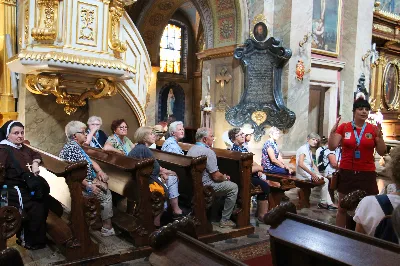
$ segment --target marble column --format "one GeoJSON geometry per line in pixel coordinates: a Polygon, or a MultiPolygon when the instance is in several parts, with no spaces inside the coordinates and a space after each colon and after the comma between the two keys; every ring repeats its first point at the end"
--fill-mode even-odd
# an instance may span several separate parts
{"type": "MultiPolygon", "coordinates": [[[[352,107],[354,94],[358,80],[362,73],[365,73],[366,81],[370,81],[370,67],[363,64],[362,57],[371,47],[372,36],[373,14],[374,0],[353,0],[351,1],[343,1],[343,14],[342,25],[343,23],[342,33],[341,60],[346,62],[346,66],[341,73],[341,81],[344,82],[344,88],[341,88],[343,95],[342,99],[344,99],[341,110],[342,110],[342,121],[348,121],[352,120],[352,107]]],[[[369,82],[364,83],[369,91],[369,82]]]]}
{"type": "Polygon", "coordinates": [[[313,0],[293,0],[291,1],[275,1],[274,26],[274,36],[282,40],[282,46],[292,48],[292,56],[288,63],[284,68],[283,79],[282,84],[283,94],[286,101],[286,106],[296,114],[296,119],[295,123],[284,135],[281,150],[287,154],[292,154],[305,142],[308,134],[308,120],[309,92],[310,78],[309,74],[305,74],[304,79],[300,81],[296,79],[296,65],[299,59],[303,60],[306,69],[311,68],[311,46],[310,42],[306,43],[303,47],[299,47],[299,43],[305,35],[312,31],[312,22],[313,0]]]}
{"type": "Polygon", "coordinates": [[[147,92],[148,96],[146,96],[146,110],[145,108],[146,116],[146,121],[147,121],[146,125],[151,126],[152,126],[158,123],[157,118],[156,120],[157,97],[156,93],[157,81],[157,74],[159,71],[160,67],[154,66],[152,66],[152,71],[150,84],[147,92]]]}
{"type": "Polygon", "coordinates": [[[201,121],[200,117],[201,113],[200,106],[200,102],[202,99],[202,73],[199,71],[197,71],[193,73],[193,102],[192,106],[193,106],[192,110],[193,114],[193,128],[199,128],[200,126],[201,121]]]}

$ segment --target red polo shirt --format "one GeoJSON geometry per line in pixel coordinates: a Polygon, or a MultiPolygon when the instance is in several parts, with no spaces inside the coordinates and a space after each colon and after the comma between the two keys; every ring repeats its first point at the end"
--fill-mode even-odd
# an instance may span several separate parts
{"type": "MultiPolygon", "coordinates": [[[[376,145],[375,141],[376,133],[375,135],[376,126],[371,124],[367,123],[358,149],[360,152],[360,158],[356,159],[354,155],[356,148],[356,139],[354,134],[354,130],[351,122],[340,124],[335,133],[342,135],[342,152],[340,164],[340,168],[342,169],[358,171],[375,171],[374,149],[376,145]]],[[[356,128],[357,134],[359,136],[362,128],[356,128]]]]}

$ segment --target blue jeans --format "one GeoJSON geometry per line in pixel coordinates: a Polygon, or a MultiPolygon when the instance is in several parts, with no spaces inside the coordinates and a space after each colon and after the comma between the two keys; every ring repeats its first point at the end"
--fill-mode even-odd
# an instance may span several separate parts
{"type": "Polygon", "coordinates": [[[262,180],[257,176],[252,176],[252,177],[251,181],[254,186],[260,186],[262,190],[263,193],[257,195],[257,200],[261,201],[266,200],[268,199],[269,191],[270,193],[270,188],[267,182],[266,182],[262,180]]]}
{"type": "Polygon", "coordinates": [[[273,174],[289,174],[289,171],[287,169],[279,167],[280,166],[272,165],[272,168],[269,170],[265,170],[265,172],[273,174]]]}

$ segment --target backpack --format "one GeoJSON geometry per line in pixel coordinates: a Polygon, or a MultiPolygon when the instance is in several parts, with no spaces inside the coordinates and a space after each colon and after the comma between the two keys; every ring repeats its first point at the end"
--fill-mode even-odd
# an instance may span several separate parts
{"type": "Polygon", "coordinates": [[[327,167],[329,163],[329,160],[328,162],[325,166],[324,163],[324,152],[328,149],[326,148],[322,148],[322,149],[317,159],[317,164],[319,172],[324,172],[327,167]]]}
{"type": "Polygon", "coordinates": [[[379,195],[375,196],[383,211],[385,215],[385,217],[381,220],[376,228],[375,232],[374,237],[380,238],[380,239],[399,244],[399,240],[395,233],[392,222],[391,215],[393,211],[393,207],[390,201],[388,196],[385,194],[381,195],[379,195]]]}

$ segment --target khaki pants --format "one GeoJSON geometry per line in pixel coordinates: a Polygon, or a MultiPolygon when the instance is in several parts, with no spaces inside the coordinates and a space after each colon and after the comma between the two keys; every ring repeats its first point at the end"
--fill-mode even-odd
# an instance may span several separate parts
{"type": "Polygon", "coordinates": [[[222,212],[222,220],[229,220],[234,208],[236,202],[238,191],[238,186],[234,182],[228,181],[224,181],[218,183],[214,182],[209,185],[213,187],[213,188],[216,194],[216,196],[226,196],[225,202],[224,204],[224,208],[222,212]]]}

